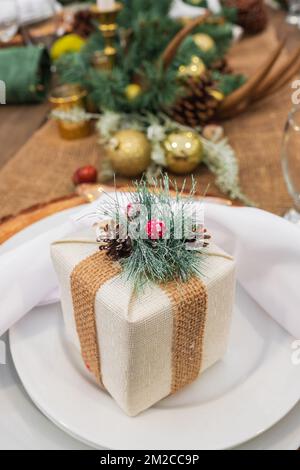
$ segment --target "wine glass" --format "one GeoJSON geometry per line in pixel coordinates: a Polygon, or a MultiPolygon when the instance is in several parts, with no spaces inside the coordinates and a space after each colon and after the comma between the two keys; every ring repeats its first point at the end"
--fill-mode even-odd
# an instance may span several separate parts
{"type": "Polygon", "coordinates": [[[0,0],[0,42],[5,43],[9,42],[15,35],[17,33],[19,25],[19,17],[18,6],[16,0],[0,0]]]}
{"type": "Polygon", "coordinates": [[[286,20],[289,24],[296,25],[300,26],[300,0],[288,0],[288,12],[286,20]]]}
{"type": "Polygon", "coordinates": [[[282,146],[282,164],[283,172],[289,193],[293,199],[294,203],[294,208],[289,210],[285,216],[285,218],[300,226],[300,107],[295,107],[290,111],[285,128],[282,146]]]}

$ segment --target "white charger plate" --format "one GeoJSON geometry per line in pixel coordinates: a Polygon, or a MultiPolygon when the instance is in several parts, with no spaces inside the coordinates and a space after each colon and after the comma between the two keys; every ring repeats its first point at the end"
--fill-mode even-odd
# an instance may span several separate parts
{"type": "MultiPolygon", "coordinates": [[[[255,437],[271,427],[292,409],[300,397],[300,374],[291,359],[293,339],[287,334],[239,287],[228,353],[224,359],[209,370],[196,382],[177,394],[162,401],[136,418],[127,417],[108,395],[99,390],[82,365],[77,352],[72,349],[65,335],[59,304],[37,307],[10,331],[10,342],[13,359],[19,375],[28,393],[34,402],[48,418],[74,437],[94,447],[127,449],[225,449],[234,447],[255,437]]],[[[62,222],[71,211],[66,211],[35,224],[13,238],[4,246],[6,250],[62,222]]]]}

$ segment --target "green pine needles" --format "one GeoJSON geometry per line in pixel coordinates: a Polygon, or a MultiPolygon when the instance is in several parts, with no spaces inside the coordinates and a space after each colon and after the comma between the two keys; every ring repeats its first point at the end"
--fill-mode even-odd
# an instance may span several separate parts
{"type": "Polygon", "coordinates": [[[107,255],[121,264],[125,278],[134,285],[135,289],[139,290],[149,283],[160,284],[175,280],[179,283],[188,281],[192,276],[201,274],[205,261],[205,249],[209,237],[203,227],[202,217],[203,213],[200,202],[195,205],[194,197],[196,189],[194,180],[189,196],[183,195],[184,187],[180,192],[166,174],[157,179],[153,179],[151,190],[144,180],[134,183],[135,191],[128,196],[128,201],[125,205],[118,200],[117,194],[115,199],[110,198],[110,203],[104,209],[100,209],[101,215],[112,221],[105,228],[98,240],[100,244],[100,250],[107,250],[107,255]],[[108,239],[108,233],[114,234],[108,239]],[[171,185],[174,189],[170,190],[171,185]]]}
{"type": "MultiPolygon", "coordinates": [[[[183,25],[168,16],[172,0],[123,0],[124,8],[118,17],[120,36],[121,40],[117,44],[117,64],[111,73],[95,69],[92,65],[93,54],[103,48],[103,39],[99,31],[94,32],[79,53],[66,53],[56,61],[57,72],[61,83],[78,83],[88,91],[90,99],[100,111],[107,110],[124,113],[146,111],[154,113],[167,109],[176,103],[177,99],[187,92],[182,82],[178,80],[178,67],[189,63],[193,55],[199,56],[204,62],[208,69],[216,60],[224,56],[232,40],[232,23],[228,21],[202,25],[195,29],[194,34],[200,32],[209,34],[214,40],[215,46],[210,52],[203,52],[195,44],[191,37],[186,38],[179,49],[170,67],[166,71],[162,66],[160,59],[164,50],[183,25]],[[128,99],[125,88],[130,84],[136,82],[142,85],[142,93],[134,99],[128,99]],[[124,47],[124,37],[126,43],[124,47]]],[[[216,82],[222,92],[230,93],[241,84],[241,79],[223,78],[221,72],[216,82]]]]}

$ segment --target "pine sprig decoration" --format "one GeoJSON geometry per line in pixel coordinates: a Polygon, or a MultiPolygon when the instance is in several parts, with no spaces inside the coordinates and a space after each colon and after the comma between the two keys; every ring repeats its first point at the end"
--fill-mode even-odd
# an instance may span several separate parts
{"type": "Polygon", "coordinates": [[[110,222],[111,226],[106,225],[104,231],[98,240],[101,250],[106,250],[109,257],[114,261],[118,261],[122,268],[123,274],[133,285],[135,289],[139,290],[149,283],[162,284],[170,281],[187,282],[192,276],[202,274],[205,263],[205,249],[208,245],[209,236],[203,226],[202,220],[195,218],[195,214],[191,208],[196,190],[196,186],[194,181],[190,194],[183,197],[183,190],[179,191],[166,174],[158,179],[153,179],[151,187],[143,180],[135,183],[135,191],[131,193],[126,207],[119,203],[118,199],[112,200],[108,207],[100,210],[101,217],[107,217],[110,222]],[[124,224],[132,223],[128,232],[124,233],[124,224]],[[174,186],[175,197],[170,190],[170,186],[174,186]],[[178,236],[178,227],[181,227],[181,236],[178,236]],[[113,237],[107,238],[107,233],[113,233],[113,237]],[[133,236],[133,234],[138,232],[139,236],[133,236]]]}
{"type": "Polygon", "coordinates": [[[216,83],[219,90],[226,96],[230,95],[231,93],[240,87],[244,84],[246,80],[244,76],[241,74],[231,74],[221,73],[218,71],[214,70],[212,73],[212,77],[215,82],[216,83]]]}
{"type": "Polygon", "coordinates": [[[223,58],[232,39],[232,24],[217,18],[212,20],[212,24],[204,24],[195,29],[194,33],[200,32],[208,34],[214,39],[215,46],[210,52],[203,52],[196,46],[190,36],[185,40],[177,53],[171,66],[166,71],[161,65],[160,60],[164,51],[181,28],[180,22],[169,17],[169,11],[173,0],[161,0],[157,2],[150,0],[130,0],[130,2],[123,0],[124,8],[118,18],[120,29],[120,35],[124,34],[128,38],[126,48],[121,40],[116,42],[117,52],[116,65],[111,75],[104,71],[96,70],[93,66],[93,57],[95,52],[102,50],[104,45],[102,36],[98,30],[90,36],[85,46],[77,53],[66,53],[55,62],[60,83],[77,83],[87,90],[89,98],[100,111],[109,110],[124,113],[130,113],[147,111],[154,113],[166,110],[174,105],[183,94],[182,84],[178,77],[178,66],[184,64],[188,64],[194,54],[202,58],[208,68],[212,66],[223,58]],[[131,101],[126,94],[127,86],[133,83],[138,83],[142,90],[141,94],[131,101]]]}

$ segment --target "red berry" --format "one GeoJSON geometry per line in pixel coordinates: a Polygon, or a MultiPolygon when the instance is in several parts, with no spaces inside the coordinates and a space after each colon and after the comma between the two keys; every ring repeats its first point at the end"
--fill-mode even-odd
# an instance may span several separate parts
{"type": "Polygon", "coordinates": [[[73,176],[73,181],[74,185],[76,185],[86,183],[95,183],[97,180],[98,174],[97,170],[94,166],[90,165],[87,165],[76,170],[76,171],[73,176]]]}
{"type": "Polygon", "coordinates": [[[148,221],[146,227],[146,232],[149,238],[154,239],[162,238],[164,235],[166,231],[166,226],[164,222],[156,219],[151,219],[153,220],[148,221]]]}

